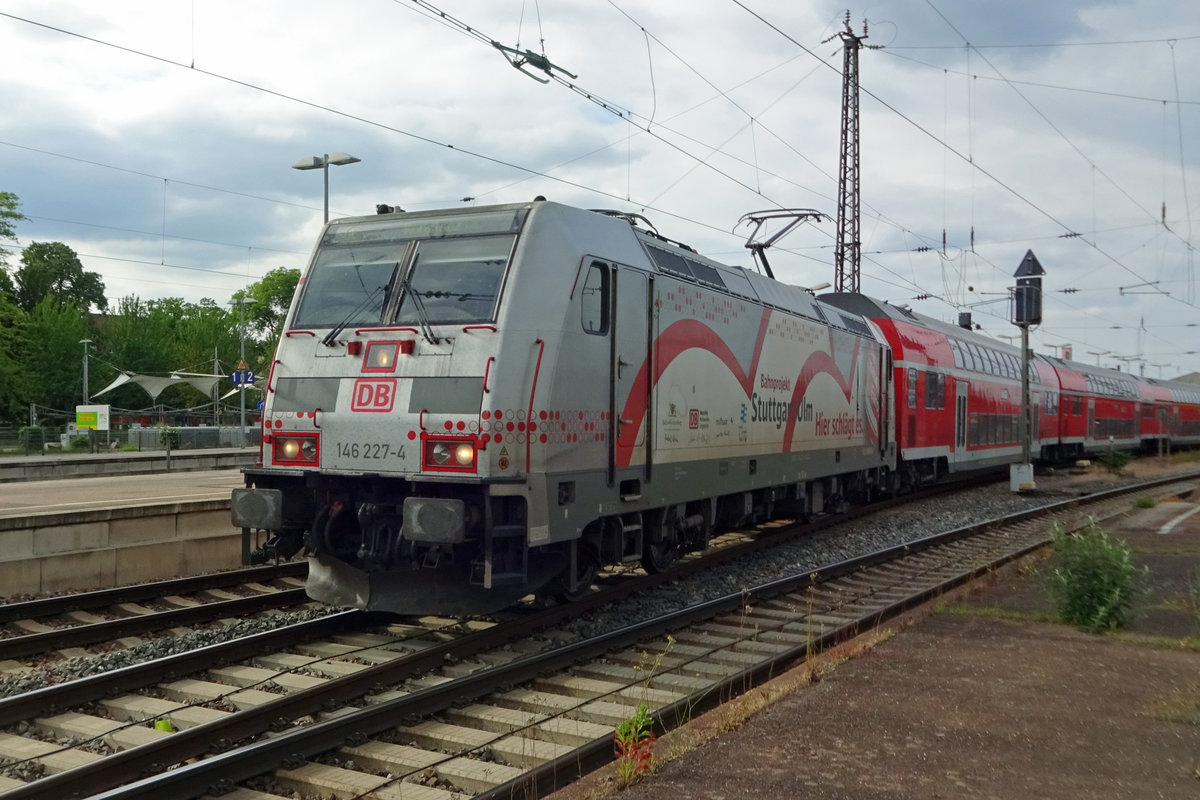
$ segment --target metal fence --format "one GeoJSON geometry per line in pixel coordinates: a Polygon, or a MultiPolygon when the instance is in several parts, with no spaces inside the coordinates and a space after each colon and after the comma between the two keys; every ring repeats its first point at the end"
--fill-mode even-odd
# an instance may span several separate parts
{"type": "MultiPolygon", "coordinates": [[[[75,431],[62,426],[36,426],[22,427],[0,426],[0,456],[29,456],[68,453],[94,453],[127,450],[149,451],[171,449],[204,449],[240,447],[238,426],[154,427],[133,427],[109,431],[75,431]]],[[[258,446],[261,431],[258,426],[246,426],[244,442],[245,446],[258,446]]]]}

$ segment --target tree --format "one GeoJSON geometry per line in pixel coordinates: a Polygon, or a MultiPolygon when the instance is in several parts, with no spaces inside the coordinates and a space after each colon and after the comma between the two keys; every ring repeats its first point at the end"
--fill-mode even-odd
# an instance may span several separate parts
{"type": "Polygon", "coordinates": [[[25,356],[30,350],[24,329],[25,315],[4,293],[0,291],[0,423],[13,424],[25,418],[30,400],[28,375],[25,356]]]}
{"type": "MultiPolygon", "coordinates": [[[[268,341],[277,339],[284,319],[288,311],[300,277],[300,269],[280,267],[269,272],[260,280],[254,283],[246,290],[245,295],[256,302],[246,307],[246,318],[247,330],[253,332],[260,341],[268,341]]],[[[237,292],[233,299],[239,299],[243,293],[237,292]]]]}
{"type": "MultiPolygon", "coordinates": [[[[252,350],[258,353],[259,372],[276,351],[282,332],[282,326],[299,282],[300,269],[280,267],[267,273],[261,280],[253,283],[244,294],[255,303],[245,305],[248,362],[255,363],[249,357],[252,350]],[[251,340],[255,345],[251,349],[251,340]]],[[[235,306],[233,324],[238,324],[238,311],[235,306]]],[[[233,299],[240,299],[243,293],[237,292],[233,299]]]]}
{"type": "Polygon", "coordinates": [[[9,242],[16,243],[16,224],[27,218],[19,212],[19,201],[16,194],[0,191],[0,422],[13,423],[23,418],[28,401],[27,386],[27,372],[23,357],[27,349],[23,332],[24,314],[15,304],[14,286],[8,270],[7,257],[11,252],[2,245],[9,242]]]}
{"type": "MultiPolygon", "coordinates": [[[[236,310],[231,312],[207,298],[195,305],[177,297],[143,301],[134,296],[126,296],[118,302],[117,313],[105,316],[103,353],[106,360],[125,370],[142,374],[165,375],[173,371],[212,373],[214,354],[230,369],[236,360],[239,346],[236,310]]],[[[165,389],[156,401],[166,405],[187,406],[205,403],[212,400],[185,383],[165,389]]],[[[138,386],[122,386],[105,395],[106,402],[128,408],[147,406],[147,396],[138,386]]]]}
{"type": "Polygon", "coordinates": [[[16,195],[10,192],[0,192],[0,296],[13,296],[13,285],[7,269],[7,256],[11,253],[2,245],[5,241],[16,243],[16,223],[28,219],[18,211],[19,201],[16,195]]]}
{"type": "Polygon", "coordinates": [[[73,306],[59,303],[48,297],[26,314],[22,326],[24,341],[37,344],[27,349],[22,360],[26,367],[30,398],[38,403],[59,410],[72,411],[76,404],[83,402],[82,379],[82,365],[83,347],[79,340],[93,337],[93,331],[88,317],[73,306]]]}
{"type": "Polygon", "coordinates": [[[85,271],[75,252],[68,246],[60,242],[33,243],[24,249],[21,256],[22,266],[15,273],[15,292],[17,304],[29,313],[46,298],[51,298],[61,304],[71,305],[86,313],[93,305],[103,311],[107,308],[107,300],[104,294],[104,285],[98,273],[85,271]]]}

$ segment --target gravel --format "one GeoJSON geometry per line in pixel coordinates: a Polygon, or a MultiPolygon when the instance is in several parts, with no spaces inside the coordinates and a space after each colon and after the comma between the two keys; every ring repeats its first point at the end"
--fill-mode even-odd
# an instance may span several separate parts
{"type": "Polygon", "coordinates": [[[170,635],[142,641],[131,647],[41,664],[28,673],[6,676],[0,680],[0,698],[31,692],[48,686],[145,663],[149,661],[244,637],[325,616],[338,610],[322,608],[272,614],[262,617],[229,621],[224,624],[176,635],[170,635]]]}
{"type": "MultiPolygon", "coordinates": [[[[1037,492],[1018,494],[1010,492],[1007,481],[957,494],[950,501],[944,497],[915,502],[884,514],[845,524],[705,572],[697,576],[580,616],[544,641],[548,647],[606,632],[673,610],[736,593],[749,587],[798,574],[805,574],[860,555],[980,521],[1050,504],[1082,492],[1061,475],[1042,475],[1037,492]]],[[[337,609],[319,609],[274,614],[266,617],[239,620],[179,635],[145,640],[131,647],[37,665],[32,672],[0,678],[0,699],[60,683],[110,671],[326,615],[337,609]]],[[[1138,482],[1136,477],[1091,476],[1087,490],[1138,482]]]]}
{"type": "Polygon", "coordinates": [[[1038,475],[1038,491],[1018,494],[1011,491],[1008,480],[947,496],[912,502],[891,511],[833,527],[809,537],[746,556],[734,562],[581,616],[562,628],[578,640],[613,630],[674,610],[738,593],[748,588],[797,575],[810,573],[849,559],[972,524],[1057,503],[1087,493],[1134,484],[1149,478],[1132,475],[1121,477],[1098,473],[1078,477],[1058,471],[1038,475]]]}

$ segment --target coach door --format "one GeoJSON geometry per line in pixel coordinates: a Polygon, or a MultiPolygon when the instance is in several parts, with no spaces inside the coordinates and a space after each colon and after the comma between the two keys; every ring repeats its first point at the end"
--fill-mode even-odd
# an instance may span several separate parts
{"type": "Polygon", "coordinates": [[[651,465],[649,444],[653,439],[650,431],[652,378],[650,374],[650,277],[643,271],[618,266],[613,269],[613,331],[611,339],[610,421],[610,478],[614,477],[617,464],[643,465],[648,479],[651,465]]]}
{"type": "Polygon", "coordinates": [[[1034,450],[1038,449],[1041,437],[1040,432],[1040,421],[1042,405],[1042,396],[1040,392],[1032,392],[1032,398],[1030,401],[1030,438],[1031,446],[1034,450]]]}
{"type": "Polygon", "coordinates": [[[969,386],[968,381],[956,380],[955,420],[955,452],[965,454],[967,446],[968,416],[967,403],[969,386]]]}
{"type": "Polygon", "coordinates": [[[884,347],[883,352],[884,357],[880,359],[879,392],[878,402],[880,411],[879,424],[880,428],[879,443],[880,453],[886,456],[890,445],[891,415],[892,411],[890,399],[891,395],[890,391],[893,372],[893,358],[890,350],[884,347]]]}

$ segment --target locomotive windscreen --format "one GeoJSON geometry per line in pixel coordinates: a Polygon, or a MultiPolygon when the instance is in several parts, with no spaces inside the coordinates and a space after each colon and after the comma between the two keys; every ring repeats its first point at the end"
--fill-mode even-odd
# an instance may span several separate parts
{"type": "Polygon", "coordinates": [[[303,293],[291,326],[295,328],[337,328],[353,325],[426,324],[487,322],[493,320],[504,273],[525,214],[524,210],[410,219],[389,217],[385,219],[331,225],[318,248],[303,284],[303,293]]]}

